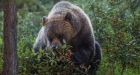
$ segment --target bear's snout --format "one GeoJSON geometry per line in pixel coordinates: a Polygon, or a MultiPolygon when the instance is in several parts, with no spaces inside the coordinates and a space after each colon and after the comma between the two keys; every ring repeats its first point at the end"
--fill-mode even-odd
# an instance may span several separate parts
{"type": "Polygon", "coordinates": [[[57,49],[61,47],[62,44],[61,43],[59,39],[55,38],[54,38],[51,44],[51,48],[53,49],[57,49]]]}

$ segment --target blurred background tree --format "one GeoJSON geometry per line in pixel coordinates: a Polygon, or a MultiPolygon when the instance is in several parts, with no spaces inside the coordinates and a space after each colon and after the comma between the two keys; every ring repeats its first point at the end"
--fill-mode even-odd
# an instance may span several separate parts
{"type": "Polygon", "coordinates": [[[5,0],[1,3],[3,3],[3,10],[4,14],[3,18],[4,18],[3,24],[4,22],[4,26],[3,30],[4,29],[3,33],[4,37],[3,35],[4,42],[3,55],[3,59],[4,63],[3,64],[3,68],[2,75],[17,75],[17,28],[16,30],[17,24],[17,17],[16,12],[17,14],[16,5],[16,0],[5,0]]]}
{"type": "MultiPolygon", "coordinates": [[[[140,22],[140,0],[67,0],[81,7],[89,16],[92,22],[95,34],[97,39],[101,45],[103,50],[103,57],[102,61],[98,75],[138,75],[140,74],[139,70],[140,70],[140,22]]],[[[42,23],[41,24],[42,16],[46,16],[56,2],[61,1],[59,0],[17,0],[17,4],[18,10],[17,14],[18,16],[18,44],[19,70],[19,75],[30,75],[31,71],[31,69],[38,69],[39,73],[44,73],[43,75],[45,74],[46,68],[44,65],[42,66],[38,63],[37,63],[32,66],[29,66],[33,63],[29,63],[32,57],[34,57],[34,53],[32,51],[32,46],[34,42],[38,32],[41,27],[42,23]]],[[[2,35],[3,27],[3,20],[2,15],[3,17],[3,11],[0,10],[0,71],[2,71],[3,61],[2,62],[3,41],[3,33],[2,35]]],[[[2,4],[0,1],[0,9],[2,4]]]]}

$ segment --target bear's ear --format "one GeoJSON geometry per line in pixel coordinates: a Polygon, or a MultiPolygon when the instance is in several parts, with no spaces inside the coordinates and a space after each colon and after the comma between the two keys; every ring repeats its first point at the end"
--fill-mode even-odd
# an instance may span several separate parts
{"type": "Polygon", "coordinates": [[[69,12],[67,12],[64,19],[67,21],[71,21],[72,17],[72,14],[69,12]]]}
{"type": "Polygon", "coordinates": [[[44,25],[48,22],[48,18],[45,16],[43,16],[42,22],[43,20],[43,25],[44,25]]]}

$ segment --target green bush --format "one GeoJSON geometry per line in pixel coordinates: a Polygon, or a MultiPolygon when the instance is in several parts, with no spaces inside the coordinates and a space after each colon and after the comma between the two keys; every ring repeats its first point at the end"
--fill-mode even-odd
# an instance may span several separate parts
{"type": "Polygon", "coordinates": [[[60,49],[54,50],[46,49],[48,50],[39,50],[39,54],[38,52],[37,54],[32,51],[28,51],[23,53],[25,54],[22,54],[23,52],[19,53],[22,55],[20,55],[19,60],[20,60],[19,65],[19,74],[22,75],[28,74],[29,75],[35,74],[36,75],[51,75],[49,74],[54,75],[72,75],[70,74],[75,75],[84,75],[84,71],[81,70],[73,65],[73,64],[70,60],[70,56],[68,52],[68,49],[71,47],[67,45],[63,45],[60,49]]]}

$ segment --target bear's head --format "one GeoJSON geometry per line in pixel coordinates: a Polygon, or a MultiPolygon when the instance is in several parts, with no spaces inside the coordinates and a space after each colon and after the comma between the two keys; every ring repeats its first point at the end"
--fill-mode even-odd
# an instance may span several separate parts
{"type": "Polygon", "coordinates": [[[67,13],[64,14],[64,12],[62,16],[62,14],[57,14],[50,17],[45,16],[44,18],[43,16],[43,26],[42,30],[43,29],[41,33],[38,34],[38,36],[39,38],[37,38],[38,40],[37,39],[35,44],[34,47],[35,49],[37,44],[37,43],[41,43],[39,45],[41,46],[36,48],[41,48],[43,48],[41,47],[45,45],[46,47],[53,48],[57,48],[64,44],[64,43],[68,43],[76,36],[80,29],[80,26],[77,24],[79,24],[78,22],[80,21],[77,21],[75,16],[71,13],[67,12],[67,13]],[[43,38],[40,38],[41,36],[43,38]],[[47,43],[42,43],[45,42],[47,43]],[[39,35],[40,34],[42,35],[39,35]]]}
{"type": "Polygon", "coordinates": [[[74,20],[75,16],[73,15],[71,14],[73,13],[67,13],[64,15],[59,15],[61,14],[49,17],[44,17],[43,20],[43,24],[46,28],[46,32],[45,30],[48,40],[49,43],[51,48],[57,48],[64,44],[65,43],[69,43],[67,42],[71,41],[71,39],[75,37],[77,33],[77,31],[79,27],[75,26],[76,20],[74,20]]]}

